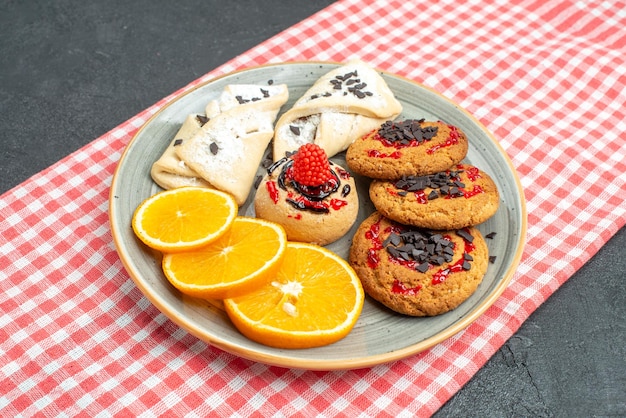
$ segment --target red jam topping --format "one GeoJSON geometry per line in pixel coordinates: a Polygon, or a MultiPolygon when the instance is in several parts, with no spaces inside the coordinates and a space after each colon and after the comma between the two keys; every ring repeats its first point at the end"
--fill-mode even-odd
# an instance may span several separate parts
{"type": "Polygon", "coordinates": [[[416,295],[421,289],[421,285],[418,285],[415,287],[410,288],[408,287],[397,279],[395,279],[392,285],[392,287],[391,291],[394,293],[412,296],[416,295]]]}
{"type": "Polygon", "coordinates": [[[458,142],[460,135],[458,130],[455,126],[449,125],[448,126],[450,129],[450,133],[448,137],[444,143],[436,145],[432,147],[427,150],[427,154],[432,154],[440,149],[458,144],[458,142]]]}
{"type": "Polygon", "coordinates": [[[473,190],[463,190],[464,197],[466,198],[470,198],[474,196],[479,194],[484,193],[484,191],[482,187],[478,185],[473,185],[475,186],[471,189],[473,190]]]}
{"type": "MultiPolygon", "coordinates": [[[[471,167],[466,167],[465,170],[466,174],[471,181],[475,181],[479,178],[481,178],[480,172],[478,168],[477,167],[469,166],[471,167]]],[[[458,166],[459,170],[465,168],[461,165],[458,166]]]]}
{"type": "Polygon", "coordinates": [[[266,187],[272,201],[276,204],[278,203],[279,195],[278,190],[274,181],[267,181],[266,183],[266,187]]]}
{"type": "Polygon", "coordinates": [[[347,201],[339,199],[331,199],[330,202],[330,207],[335,210],[338,210],[343,207],[347,205],[348,203],[347,201]]]}
{"type": "Polygon", "coordinates": [[[372,150],[367,150],[367,153],[368,157],[373,158],[387,158],[398,159],[402,156],[401,155],[400,151],[396,151],[389,153],[384,153],[377,150],[371,149],[372,150]]]}

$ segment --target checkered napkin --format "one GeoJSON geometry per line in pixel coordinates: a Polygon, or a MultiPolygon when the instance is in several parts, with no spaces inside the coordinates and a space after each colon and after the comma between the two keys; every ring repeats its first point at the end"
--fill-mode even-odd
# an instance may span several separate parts
{"type": "Polygon", "coordinates": [[[577,270],[626,222],[626,138],[626,2],[481,1],[372,1],[342,0],[202,77],[0,197],[0,416],[44,414],[131,415],[152,416],[162,414],[204,416],[214,412],[221,416],[286,415],[407,416],[431,414],[450,398],[557,288],[577,270]],[[465,107],[490,129],[514,162],[526,192],[528,215],[528,239],[522,261],[509,287],[490,309],[466,330],[417,356],[367,369],[333,372],[290,370],[247,361],[206,345],[169,321],[144,298],[125,271],[115,251],[107,221],[108,191],[114,169],[126,144],[148,118],[187,89],[229,71],[271,62],[314,60],[344,61],[357,56],[374,66],[426,84],[465,107]]]}

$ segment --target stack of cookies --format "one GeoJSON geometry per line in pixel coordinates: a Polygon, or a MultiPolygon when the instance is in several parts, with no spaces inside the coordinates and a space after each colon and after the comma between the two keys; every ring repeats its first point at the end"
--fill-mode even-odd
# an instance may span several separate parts
{"type": "Polygon", "coordinates": [[[398,313],[413,316],[433,316],[447,312],[457,307],[477,289],[487,269],[489,257],[486,243],[476,226],[494,215],[498,208],[499,198],[497,187],[488,174],[474,166],[462,163],[468,151],[468,138],[458,127],[439,121],[411,120],[384,122],[379,128],[354,141],[346,152],[347,165],[355,173],[371,178],[369,193],[376,211],[362,222],[353,239],[349,261],[359,276],[367,293],[373,298],[398,313]]]}

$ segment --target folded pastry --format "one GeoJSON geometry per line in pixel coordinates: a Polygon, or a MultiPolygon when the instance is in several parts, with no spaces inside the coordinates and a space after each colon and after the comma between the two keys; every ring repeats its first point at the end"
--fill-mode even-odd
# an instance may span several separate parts
{"type": "Polygon", "coordinates": [[[360,60],[354,60],[329,72],[317,80],[293,106],[290,110],[283,114],[276,124],[273,147],[274,161],[284,157],[286,152],[296,151],[301,145],[310,142],[315,143],[324,149],[329,157],[345,150],[357,138],[380,126],[385,121],[395,119],[403,108],[379,73],[360,60]]]}
{"type": "Polygon", "coordinates": [[[274,133],[274,122],[281,107],[288,100],[288,90],[286,84],[269,86],[249,85],[227,85],[220,98],[207,104],[206,111],[209,120],[188,139],[183,141],[180,145],[173,147],[178,158],[212,187],[232,194],[239,205],[245,202],[253,184],[260,163],[267,147],[274,133]]]}
{"type": "Polygon", "coordinates": [[[203,179],[182,160],[176,154],[175,148],[193,136],[202,126],[206,118],[200,115],[188,115],[181,127],[172,140],[160,158],[152,165],[151,176],[156,183],[161,187],[165,189],[169,189],[186,186],[192,186],[211,187],[210,184],[203,179]]]}

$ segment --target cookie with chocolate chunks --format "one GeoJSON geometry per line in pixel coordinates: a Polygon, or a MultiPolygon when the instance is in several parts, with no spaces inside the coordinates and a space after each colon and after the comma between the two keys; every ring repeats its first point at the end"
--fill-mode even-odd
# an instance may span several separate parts
{"type": "Polygon", "coordinates": [[[379,212],[375,212],[361,223],[354,237],[350,250],[349,261],[360,279],[365,291],[369,296],[392,310],[401,314],[418,317],[439,315],[456,308],[475,292],[483,278],[488,266],[488,248],[478,229],[471,227],[458,230],[438,231],[417,228],[397,223],[385,218],[379,212]]]}
{"type": "Polygon", "coordinates": [[[430,121],[409,119],[401,121],[387,121],[378,128],[356,140],[348,147],[346,154],[346,161],[349,168],[354,172],[371,178],[382,179],[397,179],[403,176],[414,175],[425,175],[444,170],[460,162],[466,156],[468,149],[468,141],[465,133],[455,126],[439,121],[430,121]]]}
{"type": "Polygon", "coordinates": [[[453,168],[433,174],[421,176],[405,176],[397,180],[374,180],[370,185],[369,194],[374,206],[385,216],[395,221],[419,227],[437,229],[457,229],[480,224],[494,215],[499,206],[499,193],[496,185],[488,174],[474,166],[466,164],[457,164],[453,168]]]}

